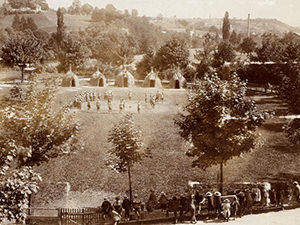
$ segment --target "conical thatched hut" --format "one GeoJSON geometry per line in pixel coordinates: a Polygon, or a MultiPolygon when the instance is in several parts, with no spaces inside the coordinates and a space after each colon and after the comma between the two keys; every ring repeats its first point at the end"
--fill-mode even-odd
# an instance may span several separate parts
{"type": "Polygon", "coordinates": [[[183,76],[179,69],[174,73],[174,74],[169,83],[169,88],[180,89],[185,88],[186,86],[186,80],[183,76]]]}
{"type": "Polygon", "coordinates": [[[73,73],[71,67],[70,69],[64,76],[62,80],[61,86],[64,87],[78,87],[79,85],[79,80],[75,73],[73,73]]]}
{"type": "Polygon", "coordinates": [[[93,86],[102,87],[106,87],[107,85],[106,77],[98,70],[91,76],[90,83],[93,86]]]}
{"type": "Polygon", "coordinates": [[[133,87],[135,83],[135,79],[133,75],[128,71],[126,70],[128,69],[123,69],[125,70],[122,70],[119,74],[116,79],[115,84],[118,87],[133,87]]]}
{"type": "Polygon", "coordinates": [[[162,88],[162,84],[160,78],[159,78],[157,73],[155,73],[152,69],[151,71],[146,77],[144,80],[143,85],[145,87],[162,88]]]}

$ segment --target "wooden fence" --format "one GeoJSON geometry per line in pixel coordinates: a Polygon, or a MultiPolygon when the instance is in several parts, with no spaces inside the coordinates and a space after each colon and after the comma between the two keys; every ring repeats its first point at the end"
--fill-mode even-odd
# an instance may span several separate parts
{"type": "Polygon", "coordinates": [[[62,209],[58,209],[58,215],[60,219],[61,225],[99,225],[104,224],[104,221],[101,213],[99,209],[97,208],[90,208],[76,209],[60,208],[62,209]]]}

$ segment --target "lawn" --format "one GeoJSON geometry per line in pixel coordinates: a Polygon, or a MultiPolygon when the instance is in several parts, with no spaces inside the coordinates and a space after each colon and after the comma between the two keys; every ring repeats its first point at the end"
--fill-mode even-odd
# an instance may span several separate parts
{"type": "MultiPolygon", "coordinates": [[[[111,128],[121,117],[118,106],[120,97],[127,100],[129,89],[133,94],[133,99],[126,102],[126,111],[134,113],[136,124],[141,127],[143,134],[144,147],[150,149],[153,157],[145,159],[142,163],[135,166],[133,170],[133,185],[134,191],[143,197],[147,196],[151,188],[158,192],[163,191],[170,194],[183,192],[187,187],[187,181],[192,180],[210,184],[217,190],[217,181],[218,167],[215,166],[204,171],[191,167],[191,159],[185,155],[186,146],[183,140],[179,135],[173,120],[177,113],[182,107],[186,98],[186,91],[165,89],[165,101],[156,105],[155,109],[144,103],[145,93],[156,93],[156,89],[135,88],[131,89],[123,88],[111,88],[114,97],[113,104],[113,111],[109,114],[106,102],[102,99],[100,112],[96,112],[95,103],[92,103],[92,108],[89,112],[85,104],[82,110],[76,110],[76,117],[81,125],[81,137],[85,144],[84,151],[62,158],[53,161],[39,168],[46,182],[68,181],[71,185],[71,190],[77,194],[86,191],[90,191],[98,193],[106,193],[123,194],[128,188],[127,174],[119,174],[112,170],[106,165],[107,151],[110,146],[107,142],[107,133],[111,128]],[[139,115],[136,110],[137,100],[143,103],[142,111],[139,115]]],[[[227,162],[224,173],[226,187],[234,182],[247,181],[257,181],[292,178],[299,175],[299,147],[290,144],[282,131],[282,127],[288,120],[276,117],[285,114],[286,110],[285,105],[271,94],[265,94],[261,92],[250,93],[256,101],[259,109],[269,111],[274,110],[276,114],[274,118],[268,119],[259,130],[263,144],[258,148],[240,158],[236,158],[227,162]]],[[[64,104],[72,100],[78,94],[83,91],[91,91],[102,94],[102,98],[107,88],[100,88],[82,87],[80,88],[61,88],[58,92],[58,104],[64,104]]],[[[81,197],[80,205],[92,206],[89,199],[85,204],[81,197]]]]}

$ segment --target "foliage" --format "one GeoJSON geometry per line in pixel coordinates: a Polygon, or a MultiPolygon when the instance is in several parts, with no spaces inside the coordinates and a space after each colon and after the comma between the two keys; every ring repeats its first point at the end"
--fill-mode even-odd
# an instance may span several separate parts
{"type": "Polygon", "coordinates": [[[251,57],[251,54],[255,51],[256,47],[256,43],[253,39],[252,37],[246,37],[246,39],[245,37],[240,45],[240,48],[243,53],[246,53],[248,57],[251,57]]]}
{"type": "Polygon", "coordinates": [[[233,30],[230,36],[229,42],[234,46],[238,46],[239,45],[241,40],[239,35],[233,30]]]}
{"type": "Polygon", "coordinates": [[[175,39],[173,39],[169,41],[158,50],[155,57],[155,68],[159,71],[163,71],[175,66],[176,67],[184,68],[188,65],[189,61],[189,53],[188,48],[186,44],[183,40],[175,39]]]}
{"type": "MultiPolygon", "coordinates": [[[[1,188],[0,203],[0,213],[5,217],[19,221],[24,221],[26,217],[26,208],[28,205],[28,196],[32,193],[37,191],[40,176],[33,171],[32,167],[38,165],[45,163],[54,158],[71,153],[82,148],[78,137],[79,127],[70,113],[67,107],[58,110],[54,104],[55,94],[55,88],[51,83],[47,83],[43,86],[38,86],[36,82],[31,82],[28,87],[24,87],[22,91],[17,91],[19,93],[11,96],[7,100],[2,102],[0,109],[0,157],[0,182],[1,188]]],[[[16,92],[18,88],[11,92],[16,92]]]]}
{"type": "Polygon", "coordinates": [[[34,32],[34,30],[35,32],[38,28],[36,24],[32,18],[33,17],[29,17],[25,18],[23,15],[21,19],[20,19],[18,14],[17,13],[14,17],[12,24],[12,28],[16,31],[26,31],[24,30],[28,29],[34,32]]]}
{"type": "Polygon", "coordinates": [[[232,62],[235,58],[236,55],[235,54],[234,50],[232,46],[229,42],[221,41],[223,42],[219,43],[217,50],[215,53],[214,58],[215,67],[221,66],[222,65],[226,62],[232,62]]]}
{"type": "MultiPolygon", "coordinates": [[[[300,69],[299,64],[291,63],[289,64],[288,65],[288,70],[279,86],[278,93],[279,97],[284,100],[287,104],[289,113],[293,114],[294,115],[299,115],[300,113],[299,107],[300,103],[300,95],[299,91],[300,85],[300,69]]],[[[300,120],[299,118],[295,118],[289,123],[284,126],[284,129],[290,141],[294,144],[299,144],[300,142],[300,120]]]]}
{"type": "Polygon", "coordinates": [[[91,53],[87,46],[82,38],[75,35],[69,34],[63,41],[61,50],[59,53],[59,58],[60,64],[58,70],[61,71],[65,72],[69,69],[70,65],[71,65],[74,70],[77,70],[83,67],[84,62],[91,54],[91,53]]]}
{"type": "Polygon", "coordinates": [[[225,15],[223,20],[222,31],[222,36],[224,41],[228,41],[230,37],[230,27],[229,14],[226,10],[225,15]]]}
{"type": "Polygon", "coordinates": [[[17,33],[12,36],[7,40],[2,48],[2,54],[1,56],[5,64],[12,66],[17,64],[32,63],[37,63],[41,62],[49,57],[49,53],[46,45],[43,41],[35,37],[32,33],[28,32],[29,33],[17,33]]]}
{"type": "Polygon", "coordinates": [[[69,113],[69,109],[65,107],[59,110],[55,110],[54,106],[55,88],[48,84],[41,88],[35,87],[38,85],[34,82],[23,91],[23,94],[19,100],[5,102],[1,107],[0,115],[1,121],[1,131],[0,146],[2,150],[9,149],[12,143],[20,149],[20,150],[16,156],[18,161],[17,167],[39,165],[53,158],[72,152],[80,147],[78,144],[78,124],[74,122],[74,118],[69,113]]]}
{"type": "Polygon", "coordinates": [[[69,7],[68,8],[68,13],[72,15],[80,15],[81,11],[81,4],[80,0],[73,0],[73,2],[71,6],[69,7]]]}
{"type": "Polygon", "coordinates": [[[132,114],[125,114],[122,118],[110,131],[108,136],[108,140],[114,147],[110,149],[109,153],[114,159],[112,160],[113,168],[120,172],[126,172],[128,169],[128,167],[132,167],[135,163],[140,162],[145,155],[140,149],[143,145],[141,138],[141,131],[135,127],[132,114]]]}
{"type": "Polygon", "coordinates": [[[144,79],[151,70],[151,69],[153,66],[154,57],[154,53],[150,51],[148,53],[143,56],[142,60],[138,63],[137,62],[136,69],[137,73],[144,79]]]}
{"type": "Polygon", "coordinates": [[[212,68],[214,60],[214,56],[217,48],[217,44],[214,37],[211,34],[207,33],[204,37],[203,49],[197,51],[195,57],[200,63],[196,65],[196,73],[197,77],[201,79],[203,78],[206,73],[211,74],[215,70],[212,68]]]}
{"type": "Polygon", "coordinates": [[[65,33],[64,17],[64,13],[63,13],[61,8],[60,7],[57,11],[57,27],[56,38],[56,42],[58,46],[61,46],[62,42],[64,39],[66,34],[65,33]]]}
{"type": "Polygon", "coordinates": [[[13,8],[16,9],[25,8],[29,8],[34,10],[38,8],[36,7],[39,6],[44,10],[48,10],[50,8],[45,0],[8,0],[8,4],[13,8]]]}
{"type": "Polygon", "coordinates": [[[93,10],[93,6],[87,3],[85,4],[81,7],[81,13],[84,15],[91,15],[91,14],[93,10]]]}
{"type": "Polygon", "coordinates": [[[246,96],[246,83],[240,81],[236,75],[232,75],[231,79],[227,81],[221,79],[216,75],[205,76],[203,80],[196,83],[190,94],[183,113],[179,114],[174,123],[180,127],[180,135],[191,145],[187,152],[187,155],[195,158],[192,165],[204,169],[216,164],[224,163],[236,156],[239,156],[250,151],[256,146],[256,142],[258,135],[256,132],[257,127],[263,123],[264,115],[258,112],[254,101],[246,96]]]}
{"type": "Polygon", "coordinates": [[[262,62],[266,62],[270,61],[275,62],[281,62],[282,58],[281,58],[283,51],[284,47],[279,38],[277,35],[270,33],[266,33],[262,35],[262,45],[256,49],[257,59],[257,61],[262,62]]]}
{"type": "Polygon", "coordinates": [[[10,176],[3,177],[2,174],[0,184],[1,189],[0,194],[0,214],[2,218],[6,218],[11,221],[11,220],[15,220],[18,222],[22,222],[26,220],[27,214],[27,210],[29,202],[29,196],[34,193],[38,192],[38,182],[41,181],[41,177],[33,171],[31,167],[24,167],[21,169],[17,169],[10,171],[10,176]]]}

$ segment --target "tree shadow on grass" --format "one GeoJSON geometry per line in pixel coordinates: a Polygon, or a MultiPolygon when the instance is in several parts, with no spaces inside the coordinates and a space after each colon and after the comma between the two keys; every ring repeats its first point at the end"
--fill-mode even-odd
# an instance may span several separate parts
{"type": "Polygon", "coordinates": [[[283,132],[283,126],[287,123],[266,123],[262,125],[262,128],[268,131],[274,132],[278,133],[283,132]]]}
{"type": "Polygon", "coordinates": [[[300,153],[300,147],[296,145],[292,145],[292,144],[287,143],[285,144],[277,144],[271,147],[275,150],[279,152],[287,154],[291,153],[292,154],[296,153],[300,153]]]}

